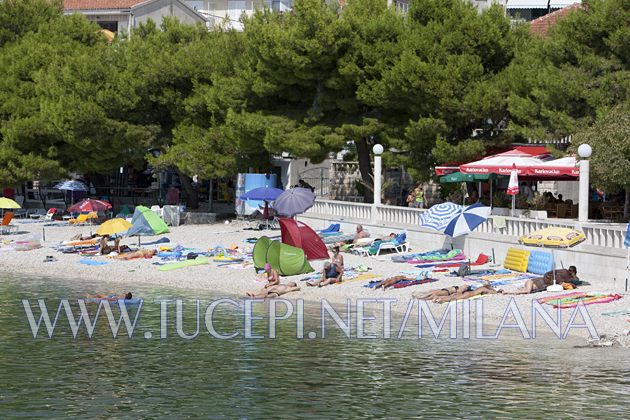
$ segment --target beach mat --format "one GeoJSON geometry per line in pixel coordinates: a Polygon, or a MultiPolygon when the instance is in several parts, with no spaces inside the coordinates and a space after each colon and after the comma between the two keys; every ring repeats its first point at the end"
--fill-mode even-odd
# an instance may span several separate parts
{"type": "Polygon", "coordinates": [[[158,271],[169,271],[182,268],[201,265],[208,264],[211,260],[207,257],[199,257],[195,259],[193,259],[166,264],[158,267],[158,271]]]}
{"type": "Polygon", "coordinates": [[[616,300],[621,299],[622,295],[615,294],[592,292],[576,292],[558,296],[550,296],[538,299],[538,303],[551,305],[555,308],[566,309],[575,307],[581,302],[585,305],[608,303],[616,300]]]}
{"type": "Polygon", "coordinates": [[[79,263],[82,264],[92,266],[99,266],[104,265],[109,263],[105,261],[91,260],[93,259],[83,258],[79,260],[79,263]]]}

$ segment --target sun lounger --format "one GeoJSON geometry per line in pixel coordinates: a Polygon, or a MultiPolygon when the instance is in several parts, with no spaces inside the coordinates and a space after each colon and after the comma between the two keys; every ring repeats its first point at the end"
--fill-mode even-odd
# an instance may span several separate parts
{"type": "Polygon", "coordinates": [[[91,212],[86,214],[85,213],[81,214],[75,219],[70,219],[67,221],[71,224],[84,224],[89,223],[99,218],[97,212],[91,212]]]}
{"type": "Polygon", "coordinates": [[[358,248],[357,251],[360,255],[369,256],[379,256],[382,251],[389,250],[393,250],[397,253],[408,252],[409,244],[406,240],[406,232],[403,231],[397,235],[393,240],[385,241],[374,241],[370,247],[364,248],[358,248]]]}
{"type": "Polygon", "coordinates": [[[11,222],[13,218],[14,213],[9,211],[8,211],[4,213],[0,227],[0,234],[9,234],[17,230],[17,226],[11,224],[11,222]]]}

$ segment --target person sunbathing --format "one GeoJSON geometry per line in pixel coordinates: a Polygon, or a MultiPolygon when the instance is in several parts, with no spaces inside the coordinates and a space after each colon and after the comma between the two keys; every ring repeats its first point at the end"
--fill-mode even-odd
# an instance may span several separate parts
{"type": "Polygon", "coordinates": [[[133,296],[131,292],[127,292],[126,294],[120,295],[108,295],[104,294],[86,295],[87,300],[88,299],[93,299],[106,300],[111,302],[119,300],[129,300],[133,298],[133,296]]]}
{"type": "Polygon", "coordinates": [[[114,256],[114,259],[121,260],[129,260],[133,259],[146,258],[148,259],[153,257],[158,252],[154,249],[149,250],[145,249],[139,249],[139,250],[118,255],[114,256]]]}
{"type": "Polygon", "coordinates": [[[516,295],[534,293],[544,291],[550,286],[554,284],[554,271],[555,271],[555,280],[557,284],[568,283],[574,284],[578,280],[577,273],[577,268],[574,266],[570,266],[569,269],[562,269],[546,272],[543,277],[539,277],[527,280],[521,289],[517,291],[509,293],[507,294],[516,295]]]}
{"type": "Polygon", "coordinates": [[[470,285],[458,286],[453,286],[446,288],[438,289],[423,293],[415,292],[411,297],[422,300],[430,300],[437,303],[448,302],[454,300],[468,299],[475,296],[480,295],[502,293],[502,291],[493,288],[488,283],[474,290],[472,290],[470,285]]]}
{"type": "Polygon", "coordinates": [[[353,238],[349,240],[342,242],[338,242],[333,245],[333,247],[343,247],[344,251],[350,248],[354,245],[361,239],[368,238],[370,234],[364,230],[362,225],[356,225],[356,232],[353,238]]]}
{"type": "Polygon", "coordinates": [[[438,303],[443,303],[452,301],[463,300],[469,299],[476,296],[494,294],[499,294],[504,292],[499,289],[495,289],[487,285],[485,285],[474,289],[476,290],[471,290],[469,285],[467,290],[463,291],[463,288],[460,288],[460,293],[452,294],[448,296],[443,296],[437,297],[432,301],[438,303]]]}
{"type": "Polygon", "coordinates": [[[264,288],[269,288],[280,284],[280,278],[279,274],[276,270],[272,268],[270,264],[266,263],[264,268],[265,272],[262,274],[266,275],[267,281],[266,286],[265,284],[264,288]]]}
{"type": "Polygon", "coordinates": [[[397,283],[401,281],[414,281],[418,279],[415,277],[411,277],[403,275],[397,275],[399,276],[395,276],[385,279],[374,287],[376,290],[376,288],[380,288],[385,289],[396,284],[397,283]]]}
{"type": "Polygon", "coordinates": [[[342,255],[340,253],[340,247],[335,245],[332,249],[333,253],[332,260],[331,258],[331,263],[336,265],[339,267],[343,268],[344,266],[344,259],[342,255]]]}
{"type": "Polygon", "coordinates": [[[300,289],[295,282],[290,282],[285,285],[281,284],[277,284],[273,286],[263,288],[257,292],[246,292],[246,296],[252,298],[256,299],[275,298],[288,293],[301,290],[300,289]]]}
{"type": "Polygon", "coordinates": [[[315,286],[322,287],[330,284],[339,283],[342,281],[343,272],[344,272],[343,268],[329,262],[327,262],[324,266],[321,272],[322,274],[321,278],[315,281],[305,283],[309,286],[315,286]]]}

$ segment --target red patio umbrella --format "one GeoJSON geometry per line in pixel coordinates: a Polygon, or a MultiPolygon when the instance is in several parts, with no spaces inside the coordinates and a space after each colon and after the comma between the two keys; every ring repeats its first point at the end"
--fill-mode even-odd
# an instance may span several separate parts
{"type": "Polygon", "coordinates": [[[86,199],[82,201],[75,204],[68,209],[69,212],[74,212],[74,213],[98,211],[105,211],[111,208],[112,206],[111,204],[105,201],[93,199],[86,199]]]}

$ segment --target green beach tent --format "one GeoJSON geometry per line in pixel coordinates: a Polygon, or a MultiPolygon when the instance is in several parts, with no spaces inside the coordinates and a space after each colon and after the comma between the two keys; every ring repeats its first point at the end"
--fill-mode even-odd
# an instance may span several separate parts
{"type": "Polygon", "coordinates": [[[169,232],[168,227],[162,219],[154,212],[148,208],[143,206],[136,206],[132,220],[132,227],[127,231],[127,236],[132,236],[136,235],[141,236],[146,236],[157,235],[169,232]]]}
{"type": "Polygon", "coordinates": [[[267,261],[267,252],[271,243],[271,239],[266,236],[261,236],[257,241],[254,246],[252,254],[253,258],[254,266],[258,269],[263,269],[267,261]]]}
{"type": "Polygon", "coordinates": [[[263,268],[267,262],[281,275],[288,276],[308,273],[314,271],[308,262],[303,249],[298,248],[276,241],[272,241],[267,237],[263,235],[256,243],[253,250],[253,257],[255,268],[263,268]]]}

